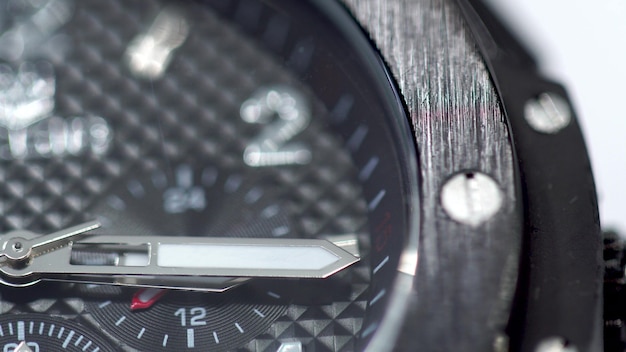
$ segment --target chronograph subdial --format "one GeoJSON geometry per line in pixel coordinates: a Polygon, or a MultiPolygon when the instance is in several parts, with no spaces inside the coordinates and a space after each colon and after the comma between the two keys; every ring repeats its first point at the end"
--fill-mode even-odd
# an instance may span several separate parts
{"type": "Polygon", "coordinates": [[[21,314],[13,316],[7,315],[0,317],[0,344],[2,351],[13,352],[64,351],[73,352],[103,352],[112,350],[111,346],[98,335],[75,322],[66,319],[38,314],[21,314]]]}
{"type": "MultiPolygon", "coordinates": [[[[311,280],[305,283],[295,280],[252,279],[223,293],[194,293],[182,291],[109,287],[86,285],[78,287],[86,298],[86,318],[121,345],[142,351],[203,350],[208,346],[217,351],[226,351],[245,346],[250,350],[256,350],[256,345],[263,346],[262,350],[278,350],[282,344],[298,342],[304,344],[312,342],[311,333],[281,327],[292,325],[293,315],[318,316],[330,311],[349,315],[353,319],[363,314],[358,306],[365,298],[368,262],[366,258],[360,266],[337,274],[335,279],[311,280]]],[[[327,239],[339,245],[352,242],[354,256],[364,249],[364,243],[359,244],[360,215],[350,207],[342,212],[354,222],[347,232],[308,231],[301,221],[318,214],[311,210],[319,199],[306,198],[280,183],[282,179],[263,169],[215,167],[211,162],[199,163],[182,162],[146,172],[137,172],[116,187],[93,212],[102,224],[102,228],[92,231],[110,235],[159,236],[235,237],[315,239],[327,239]]],[[[359,332],[356,328],[346,333],[352,339],[359,332]]],[[[85,261],[98,260],[85,257],[85,261]]]]}
{"type": "MultiPolygon", "coordinates": [[[[170,169],[160,168],[128,180],[125,184],[121,184],[105,201],[103,206],[95,211],[103,225],[101,232],[180,236],[259,237],[293,237],[292,226],[280,196],[272,187],[271,183],[240,172],[227,172],[208,163],[202,167],[193,167],[187,163],[179,163],[170,169]]],[[[271,287],[254,282],[222,294],[191,293],[182,291],[125,289],[120,287],[84,286],[86,295],[99,298],[87,302],[88,317],[121,344],[139,350],[205,350],[208,345],[215,351],[227,351],[242,345],[265,332],[277,318],[285,314],[290,298],[278,287],[271,287]],[[137,305],[142,294],[145,301],[137,305]],[[252,302],[245,297],[256,297],[252,302]]]]}
{"type": "Polygon", "coordinates": [[[195,293],[147,289],[137,290],[92,285],[83,287],[86,293],[93,297],[100,297],[101,300],[88,302],[86,306],[89,313],[86,317],[122,344],[141,351],[204,350],[209,346],[211,351],[228,351],[238,347],[266,332],[275,321],[286,312],[288,302],[285,294],[281,288],[255,283],[235,288],[226,294],[214,293],[195,293]],[[147,303],[138,308],[132,306],[143,293],[147,303]],[[256,297],[252,301],[246,297],[256,297]]]}
{"type": "Polygon", "coordinates": [[[93,212],[103,225],[102,231],[109,233],[131,233],[135,234],[236,237],[294,237],[293,225],[289,215],[289,210],[275,186],[269,181],[250,176],[244,172],[224,171],[208,163],[202,167],[192,168],[191,164],[181,163],[169,169],[158,169],[137,177],[132,177],[108,196],[100,207],[93,212]]]}

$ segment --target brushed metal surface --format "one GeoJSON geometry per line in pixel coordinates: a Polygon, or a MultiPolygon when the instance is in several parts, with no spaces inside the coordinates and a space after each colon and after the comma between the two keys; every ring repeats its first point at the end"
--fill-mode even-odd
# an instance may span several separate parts
{"type": "Polygon", "coordinates": [[[415,282],[414,306],[409,310],[402,335],[395,350],[442,350],[489,351],[507,338],[504,333],[516,284],[522,232],[521,199],[518,193],[512,148],[507,127],[499,100],[477,48],[453,0],[344,0],[347,6],[370,34],[397,80],[412,120],[419,152],[421,172],[421,189],[423,202],[418,269],[415,282]],[[479,226],[468,226],[453,221],[442,209],[439,198],[442,185],[451,175],[467,171],[479,171],[491,176],[499,183],[504,195],[503,207],[492,219],[479,226]]]}

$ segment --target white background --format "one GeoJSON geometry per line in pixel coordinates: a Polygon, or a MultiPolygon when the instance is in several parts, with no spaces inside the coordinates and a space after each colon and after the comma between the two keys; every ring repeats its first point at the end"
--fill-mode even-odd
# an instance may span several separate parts
{"type": "Polygon", "coordinates": [[[591,156],[598,192],[602,225],[605,229],[614,228],[626,237],[626,0],[489,0],[490,4],[507,22],[533,52],[547,75],[566,85],[577,111],[591,156]]]}

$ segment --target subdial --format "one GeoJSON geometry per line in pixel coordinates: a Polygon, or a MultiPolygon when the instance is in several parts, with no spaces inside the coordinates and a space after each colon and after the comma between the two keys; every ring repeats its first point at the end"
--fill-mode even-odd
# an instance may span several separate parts
{"type": "MultiPolygon", "coordinates": [[[[181,163],[170,169],[161,168],[130,179],[111,193],[100,208],[93,210],[104,227],[96,231],[108,234],[238,237],[301,237],[294,229],[289,214],[274,185],[258,176],[234,171],[227,172],[208,164],[202,167],[181,163]]],[[[290,285],[272,285],[267,282],[254,281],[221,293],[193,293],[172,290],[132,289],[91,285],[83,287],[87,296],[95,298],[86,303],[89,318],[124,345],[140,350],[205,350],[208,345],[212,350],[221,351],[233,349],[264,333],[281,316],[285,314],[290,299],[284,288],[290,285]]]]}
{"type": "Polygon", "coordinates": [[[272,183],[257,176],[251,178],[246,172],[223,171],[209,164],[202,167],[192,168],[191,164],[182,163],[170,169],[157,169],[145,174],[130,178],[111,193],[100,206],[92,211],[103,225],[102,232],[110,234],[136,234],[235,237],[294,237],[289,215],[276,188],[272,183]]]}
{"type": "Polygon", "coordinates": [[[37,314],[0,315],[0,344],[2,351],[13,352],[65,351],[72,352],[103,352],[112,350],[111,345],[96,333],[75,322],[61,318],[37,314]]]}
{"type": "Polygon", "coordinates": [[[110,333],[123,344],[142,351],[204,350],[219,351],[228,351],[244,344],[267,331],[274,322],[287,311],[287,296],[283,289],[255,283],[251,283],[233,289],[226,293],[193,293],[169,290],[143,289],[137,290],[100,286],[85,286],[86,293],[93,297],[100,297],[101,301],[91,301],[87,303],[88,317],[105,331],[110,333]],[[135,305],[141,300],[141,305],[135,305]]]}
{"type": "MultiPolygon", "coordinates": [[[[339,312],[344,311],[346,304],[362,294],[366,276],[349,270],[331,279],[302,281],[288,280],[252,279],[239,286],[220,293],[194,293],[174,290],[136,289],[92,285],[82,286],[86,299],[87,318],[122,345],[143,351],[200,350],[227,351],[250,344],[263,345],[261,349],[277,350],[282,344],[307,335],[297,330],[282,331],[282,326],[291,326],[291,314],[302,315],[299,305],[320,307],[306,311],[316,317],[328,309],[339,312]]],[[[357,220],[351,231],[327,233],[306,231],[300,220],[318,199],[301,200],[299,193],[290,193],[290,189],[279,184],[275,175],[258,170],[217,168],[208,163],[183,163],[166,168],[159,168],[145,172],[138,172],[111,192],[98,208],[93,210],[104,227],[94,231],[109,235],[229,237],[302,238],[324,238],[354,243],[357,255],[359,245],[357,220]]],[[[98,260],[90,257],[86,261],[98,260]]]]}

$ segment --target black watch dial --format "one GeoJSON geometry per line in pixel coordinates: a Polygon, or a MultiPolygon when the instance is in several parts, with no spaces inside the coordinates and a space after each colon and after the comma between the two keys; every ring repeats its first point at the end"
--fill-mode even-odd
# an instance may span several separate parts
{"type": "Polygon", "coordinates": [[[7,259],[0,264],[2,274],[0,327],[33,325],[34,330],[6,343],[47,344],[91,342],[103,351],[343,351],[364,350],[389,319],[401,319],[401,313],[385,319],[391,298],[400,299],[396,282],[400,258],[417,235],[417,158],[404,108],[381,59],[346,10],[338,3],[323,1],[139,1],[7,0],[0,13],[0,229],[7,259]],[[84,337],[80,342],[37,334],[35,326],[56,324],[84,337]],[[322,274],[310,274],[308,270],[337,262],[339,257],[347,263],[322,274]],[[100,225],[85,233],[59,234],[81,223],[100,225]],[[37,243],[39,236],[53,233],[51,243],[37,243]],[[32,254],[23,254],[24,244],[33,246],[32,254]],[[311,250],[320,242],[330,250],[311,250]],[[16,279],[14,272],[34,271],[16,279]]]}

